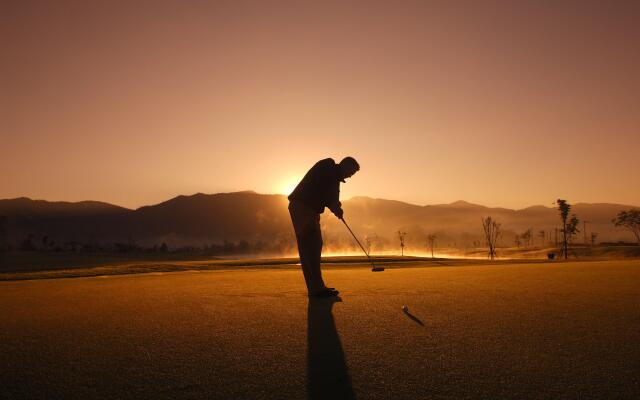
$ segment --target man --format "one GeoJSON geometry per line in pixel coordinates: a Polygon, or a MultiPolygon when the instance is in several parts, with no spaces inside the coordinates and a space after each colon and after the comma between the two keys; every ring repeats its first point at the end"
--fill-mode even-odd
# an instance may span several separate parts
{"type": "Polygon", "coordinates": [[[301,263],[306,285],[310,296],[328,297],[337,295],[338,291],[333,288],[326,287],[322,278],[321,269],[321,253],[323,244],[320,227],[320,217],[326,206],[339,219],[343,219],[343,212],[339,198],[339,187],[341,182],[355,174],[360,168],[356,160],[351,157],[346,157],[338,164],[331,158],[324,159],[316,163],[307,173],[288,198],[290,200],[289,209],[296,236],[301,263]]]}

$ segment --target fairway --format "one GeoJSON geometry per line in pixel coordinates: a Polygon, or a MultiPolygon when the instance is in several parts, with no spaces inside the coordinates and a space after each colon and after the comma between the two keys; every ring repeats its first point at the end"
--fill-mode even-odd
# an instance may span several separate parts
{"type": "Polygon", "coordinates": [[[332,268],[325,271],[326,283],[339,289],[342,302],[307,299],[301,272],[294,269],[263,269],[184,272],[0,282],[0,375],[2,379],[0,398],[15,399],[40,398],[90,399],[124,398],[185,399],[294,399],[349,398],[372,399],[544,398],[639,398],[640,390],[640,261],[602,261],[590,262],[484,265],[462,267],[400,268],[372,274],[367,268],[332,268]],[[407,304],[410,316],[401,310],[407,304]]]}

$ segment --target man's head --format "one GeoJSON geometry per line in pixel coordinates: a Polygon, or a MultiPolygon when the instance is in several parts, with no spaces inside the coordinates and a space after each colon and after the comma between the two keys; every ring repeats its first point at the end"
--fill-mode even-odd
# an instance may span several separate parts
{"type": "Polygon", "coordinates": [[[341,181],[352,176],[360,169],[358,162],[352,157],[346,157],[338,164],[340,171],[340,175],[341,181]]]}

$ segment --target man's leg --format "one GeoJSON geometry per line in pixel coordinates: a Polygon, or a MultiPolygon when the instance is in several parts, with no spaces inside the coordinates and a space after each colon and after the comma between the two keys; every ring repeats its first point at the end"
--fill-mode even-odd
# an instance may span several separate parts
{"type": "Polygon", "coordinates": [[[309,276],[309,288],[311,292],[315,292],[323,290],[326,288],[322,277],[321,268],[321,253],[323,244],[319,221],[319,217],[306,239],[305,259],[306,257],[306,269],[309,276]]]}
{"type": "Polygon", "coordinates": [[[306,207],[301,205],[292,203],[289,208],[290,213],[295,232],[302,269],[306,285],[309,293],[316,293],[325,289],[321,273],[321,258],[322,240],[319,221],[320,221],[319,215],[306,207]]]}
{"type": "Polygon", "coordinates": [[[313,244],[313,231],[315,214],[304,206],[296,203],[290,203],[289,209],[296,236],[297,243],[301,267],[307,288],[310,294],[315,290],[314,284],[315,282],[312,276],[312,271],[314,269],[309,267],[313,259],[312,242],[313,244]]]}
{"type": "Polygon", "coordinates": [[[307,288],[310,291],[311,284],[310,275],[309,275],[307,266],[308,264],[307,253],[305,250],[305,245],[306,241],[303,235],[297,235],[296,233],[296,237],[301,267],[307,288]]]}

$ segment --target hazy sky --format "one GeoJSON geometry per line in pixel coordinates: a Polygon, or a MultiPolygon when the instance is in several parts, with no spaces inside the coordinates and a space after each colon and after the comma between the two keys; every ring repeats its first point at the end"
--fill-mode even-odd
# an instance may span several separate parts
{"type": "Polygon", "coordinates": [[[352,155],[360,161],[362,170],[342,187],[343,198],[359,195],[396,199],[419,204],[446,203],[461,199],[486,205],[518,208],[535,204],[550,205],[558,196],[573,202],[613,202],[640,205],[637,156],[640,142],[640,1],[360,1],[250,1],[0,1],[0,198],[24,196],[54,200],[101,200],[129,207],[157,203],[179,194],[250,190],[266,193],[285,193],[316,160],[352,155]]]}

